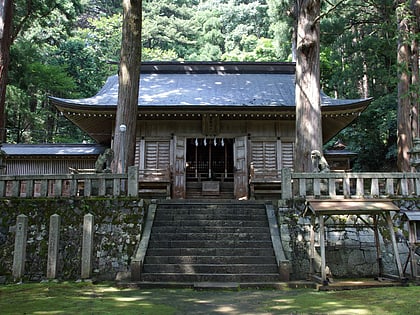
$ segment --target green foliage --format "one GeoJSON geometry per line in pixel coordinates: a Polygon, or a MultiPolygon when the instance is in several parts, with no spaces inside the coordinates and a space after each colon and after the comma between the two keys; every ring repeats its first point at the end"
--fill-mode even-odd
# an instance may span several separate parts
{"type": "Polygon", "coordinates": [[[276,53],[281,61],[292,61],[292,42],[293,44],[295,21],[294,12],[295,0],[267,0],[268,9],[267,13],[269,17],[270,25],[270,30],[273,34],[273,44],[276,49],[276,53]]]}
{"type": "Polygon", "coordinates": [[[348,98],[373,97],[374,101],[355,123],[341,132],[333,141],[339,138],[347,144],[348,148],[359,154],[353,170],[373,171],[394,169],[395,162],[396,142],[397,77],[396,54],[396,33],[395,12],[392,1],[384,1],[374,0],[367,4],[363,1],[353,1],[329,13],[321,22],[321,82],[323,90],[330,95],[342,98],[348,98]]]}
{"type": "MultiPolygon", "coordinates": [[[[120,55],[122,18],[120,1],[90,0],[38,0],[30,2],[19,0],[16,4],[15,27],[16,39],[12,48],[12,59],[9,76],[10,86],[8,90],[7,115],[8,140],[12,142],[60,141],[77,142],[86,139],[85,135],[62,117],[48,105],[47,95],[63,97],[88,97],[94,95],[102,86],[108,76],[116,73],[120,55]]],[[[374,102],[352,125],[344,130],[333,140],[342,139],[352,151],[359,153],[354,169],[376,170],[393,168],[396,153],[396,113],[397,105],[396,26],[395,1],[390,0],[354,1],[322,1],[321,36],[321,82],[323,90],[332,97],[347,98],[373,97],[374,102]]],[[[142,60],[291,61],[295,22],[295,0],[289,0],[162,0],[143,0],[142,60]]]]}

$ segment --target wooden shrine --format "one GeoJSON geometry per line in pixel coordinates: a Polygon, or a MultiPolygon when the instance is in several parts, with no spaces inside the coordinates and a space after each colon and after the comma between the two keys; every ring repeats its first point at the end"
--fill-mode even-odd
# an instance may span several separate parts
{"type": "MultiPolygon", "coordinates": [[[[135,162],[139,169],[140,184],[146,191],[163,190],[169,192],[167,197],[177,199],[200,197],[249,199],[267,192],[279,196],[280,169],[293,167],[295,132],[295,63],[276,62],[143,62],[141,68],[137,118],[135,162]],[[149,176],[143,174],[163,174],[160,176],[149,176]]],[[[118,75],[108,78],[103,88],[93,97],[81,99],[67,99],[51,97],[51,101],[62,114],[92,137],[98,143],[112,148],[118,98],[118,75]]],[[[324,144],[359,116],[370,103],[372,99],[339,100],[321,93],[321,105],[323,138],[324,144]]]]}
{"type": "Polygon", "coordinates": [[[325,243],[325,220],[332,215],[355,215],[364,225],[373,229],[377,256],[378,268],[379,272],[378,277],[395,277],[394,275],[383,275],[382,261],[379,238],[378,221],[381,218],[385,220],[388,228],[392,243],[395,261],[397,266],[398,274],[396,277],[401,280],[404,279],[403,271],[400,259],[392,221],[390,212],[399,212],[399,208],[390,199],[343,199],[339,200],[335,199],[307,199],[304,211],[303,216],[311,216],[310,243],[310,276],[324,285],[328,285],[325,243]],[[315,275],[313,266],[315,255],[315,224],[319,225],[319,241],[321,261],[321,277],[315,275]],[[370,216],[373,220],[373,224],[369,223],[363,216],[370,216]]]}

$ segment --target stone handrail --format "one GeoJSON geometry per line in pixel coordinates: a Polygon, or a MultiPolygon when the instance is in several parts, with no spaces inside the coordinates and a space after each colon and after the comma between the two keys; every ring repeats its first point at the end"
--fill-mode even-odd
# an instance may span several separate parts
{"type": "Polygon", "coordinates": [[[86,197],[97,196],[104,196],[108,195],[117,196],[123,195],[134,196],[138,195],[138,167],[129,167],[127,174],[99,173],[61,174],[33,175],[4,175],[0,176],[0,197],[67,197],[82,196],[86,197]]]}
{"type": "Polygon", "coordinates": [[[351,173],[343,172],[313,173],[295,173],[288,169],[282,169],[282,199],[291,199],[294,197],[313,197],[318,198],[322,197],[333,198],[362,198],[367,197],[420,196],[420,173],[412,172],[407,173],[397,172],[382,173],[370,172],[351,173]]]}

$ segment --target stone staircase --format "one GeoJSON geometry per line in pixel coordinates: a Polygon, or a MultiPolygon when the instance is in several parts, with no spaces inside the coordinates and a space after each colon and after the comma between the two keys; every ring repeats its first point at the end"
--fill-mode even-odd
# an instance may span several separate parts
{"type": "Polygon", "coordinates": [[[265,204],[257,201],[193,201],[168,201],[158,201],[154,213],[154,218],[149,219],[150,231],[145,230],[146,235],[140,248],[145,253],[138,255],[140,263],[137,271],[141,273],[138,280],[148,282],[176,282],[185,283],[208,282],[225,282],[246,283],[277,282],[282,280],[279,273],[278,258],[273,247],[272,237],[265,204]]]}

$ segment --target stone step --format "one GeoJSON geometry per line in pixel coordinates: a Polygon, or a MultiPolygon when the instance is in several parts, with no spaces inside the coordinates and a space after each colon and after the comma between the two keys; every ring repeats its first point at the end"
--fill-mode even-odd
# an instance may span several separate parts
{"type": "Polygon", "coordinates": [[[188,283],[199,282],[237,282],[241,283],[252,282],[276,282],[280,281],[280,277],[278,273],[264,274],[248,273],[250,274],[211,274],[207,273],[199,274],[189,274],[167,273],[166,274],[160,273],[142,273],[142,281],[161,282],[184,282],[188,283]]]}
{"type": "Polygon", "coordinates": [[[212,210],[221,210],[219,209],[234,210],[239,209],[243,211],[249,210],[253,211],[254,210],[260,210],[260,211],[264,210],[265,205],[260,203],[258,204],[232,203],[218,203],[209,200],[209,201],[198,202],[179,203],[175,202],[165,203],[160,201],[158,205],[159,206],[159,210],[164,211],[174,211],[180,209],[190,209],[205,210],[203,209],[212,210]]]}
{"type": "Polygon", "coordinates": [[[264,240],[271,241],[271,235],[266,231],[263,233],[227,233],[213,233],[205,232],[201,233],[197,232],[185,233],[178,233],[174,232],[168,233],[165,232],[155,233],[152,234],[150,239],[151,241],[166,240],[205,240],[209,241],[220,240],[264,240]]]}
{"type": "Polygon", "coordinates": [[[268,256],[146,256],[144,264],[159,264],[157,263],[166,264],[229,264],[270,264],[276,264],[275,258],[272,254],[268,256]]]}
{"type": "Polygon", "coordinates": [[[234,227],[267,227],[268,223],[265,221],[255,221],[233,220],[186,220],[178,221],[162,220],[154,221],[153,226],[193,226],[206,227],[210,226],[221,227],[225,226],[234,227]]]}
{"type": "Polygon", "coordinates": [[[165,211],[192,210],[205,211],[203,210],[210,211],[219,211],[223,210],[228,211],[238,211],[238,210],[246,212],[247,211],[264,211],[265,209],[264,205],[260,204],[261,205],[249,205],[227,204],[214,204],[191,203],[187,204],[159,204],[159,210],[165,212],[165,211]]]}
{"type": "Polygon", "coordinates": [[[280,281],[280,277],[272,244],[266,211],[264,203],[212,200],[180,201],[158,201],[156,212],[145,258],[143,262],[142,281],[147,282],[176,282],[180,283],[217,282],[259,283],[280,281]]]}
{"type": "Polygon", "coordinates": [[[271,240],[234,240],[229,239],[225,240],[211,240],[213,241],[205,240],[149,240],[149,247],[157,249],[159,248],[163,249],[166,248],[170,249],[175,248],[186,248],[184,249],[200,248],[204,249],[209,248],[234,248],[236,249],[243,248],[241,249],[256,248],[260,249],[265,248],[272,248],[271,240]]]}
{"type": "Polygon", "coordinates": [[[191,213],[184,214],[168,212],[164,213],[158,212],[155,217],[155,221],[184,221],[185,219],[192,220],[230,220],[251,221],[262,221],[266,222],[267,218],[266,214],[259,212],[259,214],[254,213],[250,214],[241,214],[219,213],[199,213],[188,211],[191,213]]]}
{"type": "Polygon", "coordinates": [[[238,227],[222,226],[218,227],[212,226],[165,226],[153,226],[153,230],[152,235],[157,235],[163,233],[185,234],[186,233],[211,233],[215,234],[234,233],[247,233],[245,234],[254,233],[258,234],[265,233],[269,233],[269,232],[266,226],[260,227],[238,227]]]}
{"type": "Polygon", "coordinates": [[[273,248],[265,247],[267,248],[156,248],[149,246],[146,255],[149,256],[251,256],[274,256],[274,252],[273,248]]]}
{"type": "Polygon", "coordinates": [[[258,264],[257,266],[253,264],[183,264],[145,264],[143,271],[147,273],[162,273],[197,274],[251,274],[249,273],[261,274],[276,273],[278,270],[276,264],[258,264]]]}

